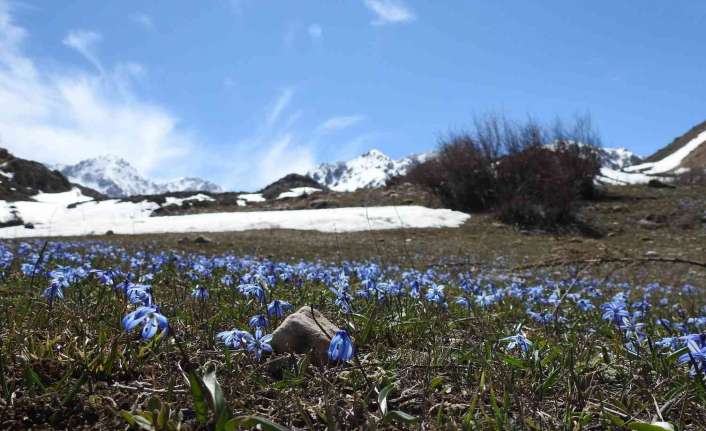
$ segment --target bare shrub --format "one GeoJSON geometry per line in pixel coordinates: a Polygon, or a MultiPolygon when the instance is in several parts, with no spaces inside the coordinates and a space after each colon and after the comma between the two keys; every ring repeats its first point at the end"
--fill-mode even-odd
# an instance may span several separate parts
{"type": "Polygon", "coordinates": [[[412,168],[403,180],[427,187],[439,197],[443,203],[451,208],[466,211],[496,210],[503,221],[524,226],[548,227],[572,223],[576,200],[596,198],[597,192],[593,181],[601,168],[596,146],[601,143],[588,118],[578,118],[573,126],[567,130],[558,120],[551,129],[530,120],[525,123],[514,123],[498,116],[490,116],[476,121],[472,131],[453,135],[440,141],[436,156],[412,168]]]}
{"type": "Polygon", "coordinates": [[[453,208],[461,208],[475,211],[487,209],[495,201],[494,173],[492,167],[492,159],[488,150],[483,148],[468,135],[457,135],[441,143],[435,157],[411,168],[404,180],[425,186],[438,196],[443,204],[453,208]]]}

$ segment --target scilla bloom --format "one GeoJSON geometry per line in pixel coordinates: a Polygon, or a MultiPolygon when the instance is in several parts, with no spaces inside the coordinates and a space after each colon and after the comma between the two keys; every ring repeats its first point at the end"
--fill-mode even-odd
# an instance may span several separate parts
{"type": "Polygon", "coordinates": [[[254,316],[249,319],[249,326],[254,329],[257,328],[264,328],[268,326],[268,322],[266,317],[263,314],[259,314],[254,316]]]}
{"type": "Polygon", "coordinates": [[[138,325],[144,325],[141,333],[142,339],[147,339],[151,338],[156,334],[158,330],[163,331],[168,328],[168,322],[166,317],[160,313],[156,306],[143,306],[125,316],[122,320],[122,324],[125,330],[129,332],[138,325]]]}
{"type": "Polygon", "coordinates": [[[283,317],[286,311],[292,308],[292,306],[289,302],[280,300],[273,300],[267,307],[267,312],[270,317],[274,317],[281,318],[283,317]]]}
{"type": "Polygon", "coordinates": [[[221,340],[224,344],[226,346],[233,349],[236,349],[244,347],[245,339],[245,335],[248,334],[247,331],[235,330],[225,331],[219,332],[216,336],[217,339],[221,340]]]}
{"type": "Polygon", "coordinates": [[[351,339],[345,330],[339,330],[332,339],[328,351],[328,356],[330,361],[334,362],[349,361],[353,356],[353,344],[351,339]]]}
{"type": "Polygon", "coordinates": [[[191,296],[196,299],[207,299],[209,295],[208,291],[203,287],[197,285],[192,291],[191,296]]]}
{"type": "Polygon", "coordinates": [[[243,337],[243,339],[246,349],[251,352],[255,353],[256,359],[259,361],[261,358],[262,352],[272,352],[272,348],[270,344],[272,338],[272,334],[263,335],[261,328],[257,328],[254,336],[246,332],[243,337]]]}

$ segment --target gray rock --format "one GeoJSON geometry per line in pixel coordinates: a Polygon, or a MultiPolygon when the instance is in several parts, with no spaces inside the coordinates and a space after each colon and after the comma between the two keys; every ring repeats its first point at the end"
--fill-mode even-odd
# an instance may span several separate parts
{"type": "Polygon", "coordinates": [[[652,230],[661,227],[661,225],[655,221],[649,220],[646,218],[640,220],[636,223],[641,227],[646,229],[650,229],[652,230]]]}
{"type": "Polygon", "coordinates": [[[309,204],[309,207],[313,209],[320,209],[327,208],[330,206],[330,202],[328,200],[322,199],[314,199],[316,200],[312,200],[309,204]]]}
{"type": "Polygon", "coordinates": [[[328,361],[327,354],[331,338],[340,329],[314,308],[312,316],[312,309],[307,305],[287,317],[272,334],[271,345],[276,353],[296,353],[300,354],[311,353],[313,363],[324,366],[328,361]]]}
{"type": "Polygon", "coordinates": [[[213,242],[213,240],[208,237],[204,236],[198,236],[198,237],[194,239],[194,243],[199,244],[209,244],[213,242]]]}

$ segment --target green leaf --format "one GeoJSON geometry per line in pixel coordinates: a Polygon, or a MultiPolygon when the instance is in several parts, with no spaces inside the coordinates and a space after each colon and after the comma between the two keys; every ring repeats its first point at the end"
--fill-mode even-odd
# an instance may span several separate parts
{"type": "Polygon", "coordinates": [[[438,376],[434,378],[433,378],[430,383],[430,390],[433,391],[440,387],[444,383],[444,379],[443,376],[438,376]]]}
{"type": "Polygon", "coordinates": [[[538,391],[539,394],[543,394],[546,391],[552,387],[552,386],[556,381],[559,376],[560,369],[556,367],[549,375],[541,385],[539,386],[538,391]]]}
{"type": "Polygon", "coordinates": [[[193,371],[189,371],[188,376],[187,375],[189,381],[190,389],[194,403],[194,408],[196,415],[197,421],[202,424],[208,423],[208,405],[203,388],[204,385],[200,377],[193,371]]]}
{"type": "Polygon", "coordinates": [[[641,422],[633,422],[627,425],[627,429],[638,431],[674,431],[674,427],[670,423],[664,422],[655,422],[651,423],[641,422]]]}
{"type": "Polygon", "coordinates": [[[28,387],[35,387],[41,392],[43,392],[45,388],[38,374],[27,364],[25,367],[25,377],[26,383],[28,387]]]}
{"type": "Polygon", "coordinates": [[[120,414],[122,418],[130,425],[135,425],[136,423],[135,418],[136,417],[129,412],[121,409],[120,414]]]}
{"type": "Polygon", "coordinates": [[[378,399],[378,404],[381,412],[384,417],[387,413],[388,409],[387,398],[389,394],[394,388],[394,384],[389,384],[382,389],[379,394],[378,399]]]}
{"type": "Polygon", "coordinates": [[[689,348],[688,347],[684,347],[684,348],[672,353],[667,356],[667,360],[671,363],[676,362],[677,358],[682,355],[689,352],[689,348]]]}
{"type": "Polygon", "coordinates": [[[250,416],[242,416],[231,419],[226,424],[224,429],[227,431],[233,431],[241,427],[248,429],[251,429],[259,426],[259,429],[266,431],[288,431],[290,429],[260,416],[252,415],[250,416]]]}
{"type": "Polygon", "coordinates": [[[171,414],[171,410],[168,404],[164,403],[161,407],[157,420],[157,425],[159,429],[165,429],[166,426],[168,421],[171,414]]]}
{"type": "Polygon", "coordinates": [[[155,429],[154,428],[150,421],[146,418],[142,416],[138,415],[134,415],[128,411],[122,410],[120,412],[121,417],[131,426],[136,426],[142,429],[151,431],[155,429]]]}
{"type": "Polygon", "coordinates": [[[503,356],[503,361],[509,365],[519,369],[523,369],[523,370],[528,368],[526,361],[514,357],[508,356],[503,356]]]}
{"type": "Polygon", "coordinates": [[[397,410],[392,410],[394,411],[390,411],[388,416],[393,419],[409,424],[413,423],[417,421],[416,417],[404,412],[397,410]]]}
{"type": "Polygon", "coordinates": [[[161,410],[161,402],[159,398],[155,396],[151,396],[147,403],[148,410],[152,411],[157,410],[157,411],[161,410]]]}
{"type": "Polygon", "coordinates": [[[203,376],[202,381],[209,394],[212,404],[213,409],[219,417],[224,413],[225,402],[222,389],[216,378],[215,366],[203,376]]]}

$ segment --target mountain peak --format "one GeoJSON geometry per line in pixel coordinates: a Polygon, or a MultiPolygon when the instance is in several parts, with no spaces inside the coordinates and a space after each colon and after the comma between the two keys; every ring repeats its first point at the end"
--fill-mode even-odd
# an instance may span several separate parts
{"type": "Polygon", "coordinates": [[[111,197],[122,197],[140,195],[160,194],[168,192],[187,191],[198,191],[219,192],[223,190],[214,183],[195,177],[183,177],[164,183],[157,183],[144,177],[126,160],[118,156],[108,154],[81,161],[73,165],[60,166],[59,170],[73,182],[89,187],[111,197]]]}
{"type": "Polygon", "coordinates": [[[334,191],[352,191],[363,188],[383,187],[391,177],[404,174],[411,165],[424,159],[427,154],[414,155],[397,160],[392,159],[381,151],[376,149],[372,149],[355,158],[347,161],[341,161],[334,163],[323,163],[306,174],[311,178],[334,191]]]}
{"type": "Polygon", "coordinates": [[[381,151],[377,149],[371,149],[363,154],[359,157],[369,158],[367,157],[376,158],[390,158],[381,151]]]}

